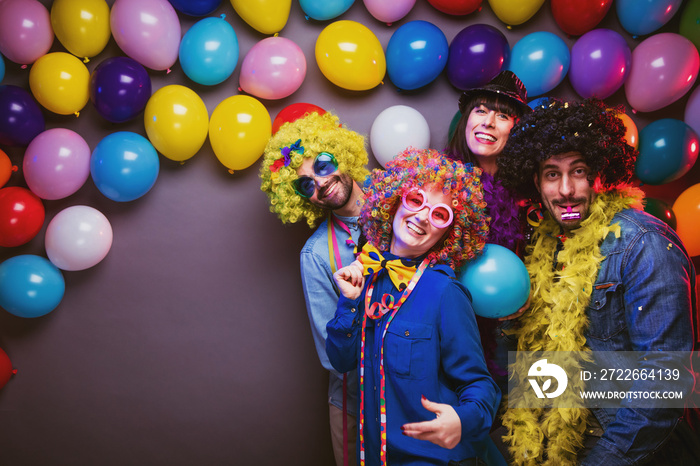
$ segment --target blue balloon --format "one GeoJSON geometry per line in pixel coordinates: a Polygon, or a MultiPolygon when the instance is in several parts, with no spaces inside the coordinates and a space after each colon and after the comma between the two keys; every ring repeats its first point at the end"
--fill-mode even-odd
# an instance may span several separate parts
{"type": "Polygon", "coordinates": [[[397,29],[390,38],[386,51],[387,70],[389,77],[396,87],[403,90],[415,90],[428,84],[437,78],[446,66],[448,57],[449,45],[444,33],[435,25],[427,21],[417,20],[406,23],[397,29]]]}
{"type": "Polygon", "coordinates": [[[547,96],[543,96],[545,97],[540,97],[529,102],[528,105],[533,110],[541,106],[546,106],[549,104],[550,100],[551,97],[547,96]]]}
{"type": "Polygon", "coordinates": [[[122,123],[132,119],[142,112],[151,96],[152,87],[150,77],[146,69],[137,61],[128,57],[111,57],[98,64],[91,74],[89,83],[90,99],[98,113],[107,120],[114,123],[122,123]]]}
{"type": "Polygon", "coordinates": [[[319,21],[323,21],[333,19],[343,14],[351,7],[355,0],[299,0],[300,5],[305,15],[309,18],[319,21]]]}
{"type": "Polygon", "coordinates": [[[639,153],[635,166],[635,176],[643,183],[654,185],[661,185],[677,179],[686,174],[693,166],[697,160],[700,143],[697,133],[683,121],[669,118],[654,121],[642,129],[639,133],[639,153]]]}
{"type": "Polygon", "coordinates": [[[219,7],[222,0],[168,0],[174,8],[180,12],[192,16],[199,17],[208,15],[219,7]]]}
{"type": "Polygon", "coordinates": [[[472,305],[476,314],[483,317],[496,318],[507,316],[516,313],[526,302],[530,293],[530,279],[526,267],[517,255],[505,247],[495,244],[486,244],[482,255],[467,263],[458,274],[458,279],[470,292],[472,296],[472,305]]]}
{"type": "Polygon", "coordinates": [[[156,151],[152,144],[144,136],[131,132],[122,131],[113,133],[103,138],[95,148],[91,156],[90,169],[92,179],[100,192],[110,199],[120,202],[132,201],[145,195],[154,185],[159,173],[159,159],[156,151]]]}
{"type": "Polygon", "coordinates": [[[206,18],[197,22],[185,33],[180,44],[179,53],[179,59],[183,70],[190,79],[200,84],[207,85],[217,85],[231,76],[237,64],[239,55],[239,43],[235,32],[232,26],[222,18],[206,18]]]}
{"type": "Polygon", "coordinates": [[[0,54],[0,83],[4,77],[5,71],[5,65],[4,60],[2,54],[0,54]]]}
{"type": "Polygon", "coordinates": [[[57,307],[63,298],[65,291],[65,282],[61,271],[47,259],[36,255],[20,255],[9,258],[0,264],[0,306],[10,313],[18,317],[33,318],[46,315],[57,307]]]}
{"type": "Polygon", "coordinates": [[[649,34],[659,29],[669,21],[679,9],[683,0],[615,0],[616,11],[621,25],[626,31],[635,36],[649,34]]]}
{"type": "Polygon", "coordinates": [[[540,31],[523,36],[511,49],[510,63],[506,68],[516,74],[523,82],[527,90],[528,95],[532,97],[543,94],[555,88],[565,77],[570,67],[570,52],[565,42],[555,34],[545,31],[540,31]]]}

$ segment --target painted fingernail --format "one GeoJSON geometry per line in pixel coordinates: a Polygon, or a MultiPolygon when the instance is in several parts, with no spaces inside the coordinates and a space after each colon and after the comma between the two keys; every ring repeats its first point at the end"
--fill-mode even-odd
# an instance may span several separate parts
{"type": "Polygon", "coordinates": [[[421,399],[423,400],[427,400],[427,398],[423,395],[421,395],[421,399]]]}

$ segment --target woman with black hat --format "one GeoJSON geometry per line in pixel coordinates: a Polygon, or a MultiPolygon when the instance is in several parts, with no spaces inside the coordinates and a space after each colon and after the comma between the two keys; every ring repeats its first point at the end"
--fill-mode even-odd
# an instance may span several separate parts
{"type": "MultiPolygon", "coordinates": [[[[504,187],[498,176],[496,160],[507,143],[511,130],[521,116],[532,111],[527,104],[527,92],[523,83],[513,72],[504,70],[485,85],[464,91],[459,100],[459,109],[462,115],[457,124],[446,151],[451,158],[472,164],[483,169],[482,182],[488,214],[491,218],[488,242],[506,247],[522,256],[525,237],[524,233],[526,222],[520,212],[522,205],[514,192],[504,187]]],[[[488,367],[505,396],[507,392],[507,343],[509,322],[503,323],[497,320],[476,316],[488,367]]]]}

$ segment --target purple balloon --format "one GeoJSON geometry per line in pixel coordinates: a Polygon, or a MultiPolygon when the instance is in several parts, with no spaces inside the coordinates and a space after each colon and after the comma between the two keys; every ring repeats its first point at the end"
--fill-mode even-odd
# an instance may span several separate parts
{"type": "Polygon", "coordinates": [[[508,61],[510,51],[510,47],[504,34],[494,27],[486,24],[477,24],[468,26],[458,33],[450,44],[447,65],[447,76],[452,85],[461,90],[466,90],[485,84],[499,73],[508,61]]]}
{"type": "Polygon", "coordinates": [[[569,79],[575,91],[583,98],[595,97],[604,99],[612,95],[623,85],[629,74],[632,53],[624,38],[615,31],[608,29],[596,29],[586,33],[579,38],[573,46],[571,52],[571,62],[569,74],[569,79]]]}
{"type": "Polygon", "coordinates": [[[151,96],[152,87],[150,77],[146,69],[134,59],[127,57],[113,57],[105,60],[98,65],[91,74],[89,89],[91,101],[100,115],[110,122],[117,123],[128,121],[142,112],[151,96]]]}
{"type": "Polygon", "coordinates": [[[198,17],[205,16],[211,13],[219,7],[222,1],[223,0],[169,0],[169,1],[177,11],[192,16],[198,17]]]}
{"type": "Polygon", "coordinates": [[[39,105],[28,91],[20,87],[12,85],[0,85],[0,144],[12,146],[26,146],[39,134],[45,130],[45,120],[39,105]]]}

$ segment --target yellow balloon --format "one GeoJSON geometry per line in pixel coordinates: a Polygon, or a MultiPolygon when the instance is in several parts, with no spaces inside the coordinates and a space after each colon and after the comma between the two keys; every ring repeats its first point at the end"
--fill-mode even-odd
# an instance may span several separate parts
{"type": "Polygon", "coordinates": [[[315,47],[315,55],[319,68],[326,78],[337,86],[350,90],[367,90],[375,87],[382,82],[386,71],[386,61],[384,51],[381,44],[372,31],[365,26],[354,21],[342,20],[330,24],[318,36],[315,47]]]}
{"type": "Polygon", "coordinates": [[[111,36],[110,21],[110,9],[105,0],[54,0],[50,14],[52,27],[57,38],[68,51],[77,56],[85,59],[98,55],[106,46],[111,36]]]}
{"type": "Polygon", "coordinates": [[[164,156],[172,160],[182,162],[194,156],[201,148],[207,136],[209,119],[207,109],[199,95],[189,88],[181,85],[168,85],[155,92],[149,99],[144,111],[144,125],[148,138],[155,148],[164,156]]]}
{"type": "Polygon", "coordinates": [[[507,25],[519,25],[530,19],[540,9],[545,0],[489,0],[489,3],[494,13],[501,21],[507,25]]]}
{"type": "Polygon", "coordinates": [[[270,115],[262,103],[253,97],[245,95],[235,95],[228,98],[219,103],[212,113],[209,124],[209,136],[212,149],[219,161],[233,174],[233,170],[241,170],[249,167],[261,156],[271,135],[271,129],[272,125],[270,115]]]}
{"type": "Polygon", "coordinates": [[[54,52],[42,56],[33,64],[29,74],[29,82],[31,91],[39,103],[47,109],[55,113],[65,115],[77,113],[85,106],[89,98],[89,72],[84,63],[73,55],[63,52],[54,52]]]}
{"type": "Polygon", "coordinates": [[[284,27],[288,20],[291,8],[291,0],[230,0],[231,4],[238,15],[249,25],[258,31],[264,34],[274,34],[280,32],[284,27]]]}

